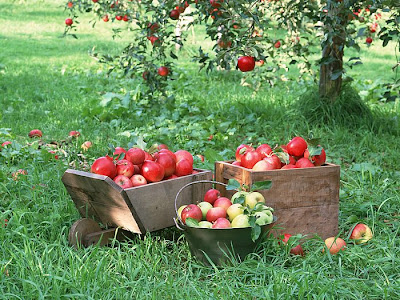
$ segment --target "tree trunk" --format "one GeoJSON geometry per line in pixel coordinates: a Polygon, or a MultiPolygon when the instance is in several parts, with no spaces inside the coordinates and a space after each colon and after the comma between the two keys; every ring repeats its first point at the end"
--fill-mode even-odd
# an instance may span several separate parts
{"type": "Polygon", "coordinates": [[[329,99],[333,103],[337,97],[340,93],[342,85],[342,77],[341,73],[343,68],[343,45],[337,44],[333,42],[333,43],[325,45],[323,51],[322,55],[323,59],[330,60],[326,63],[322,63],[320,67],[319,93],[321,98],[329,99]]]}

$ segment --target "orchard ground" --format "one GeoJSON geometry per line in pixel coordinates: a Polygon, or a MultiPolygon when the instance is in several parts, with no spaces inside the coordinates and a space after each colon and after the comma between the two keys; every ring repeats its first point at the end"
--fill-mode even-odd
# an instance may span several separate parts
{"type": "MultiPolygon", "coordinates": [[[[11,140],[13,150],[0,153],[0,221],[7,219],[7,225],[0,224],[0,299],[82,298],[103,299],[135,298],[140,299],[234,298],[241,299],[254,298],[277,299],[301,298],[338,299],[395,299],[400,297],[399,259],[400,163],[398,122],[388,131],[386,123],[374,122],[372,127],[360,121],[354,126],[312,124],[294,109],[299,98],[312,83],[283,82],[273,87],[265,86],[255,94],[249,87],[240,85],[243,74],[238,72],[213,72],[208,78],[188,61],[188,53],[195,50],[198,45],[182,49],[177,67],[186,67],[171,85],[176,100],[155,106],[134,99],[124,106],[117,98],[102,106],[110,98],[110,92],[124,96],[128,91],[133,93],[142,79],[123,79],[116,76],[106,77],[103,68],[86,54],[94,45],[98,51],[117,53],[129,40],[128,36],[113,40],[108,28],[116,25],[99,22],[93,30],[88,23],[89,19],[80,18],[78,39],[61,38],[64,27],[63,1],[0,1],[1,15],[0,40],[1,44],[0,63],[0,142],[11,140]],[[60,180],[67,167],[66,162],[82,161],[80,144],[89,139],[94,146],[84,153],[87,163],[109,151],[109,144],[124,146],[139,136],[147,143],[165,143],[175,150],[182,148],[205,156],[205,163],[196,160],[196,167],[212,169],[215,159],[233,159],[236,147],[243,142],[257,144],[264,142],[274,145],[288,142],[295,135],[307,136],[311,131],[327,151],[327,160],[341,165],[340,216],[340,236],[347,240],[351,228],[358,222],[369,224],[375,237],[366,245],[353,245],[350,241],[348,249],[334,256],[322,254],[323,242],[318,236],[303,243],[305,257],[294,256],[275,240],[268,240],[262,251],[242,263],[220,269],[207,268],[200,265],[191,257],[186,243],[177,230],[168,229],[125,243],[115,243],[113,247],[80,249],[75,250],[68,246],[68,229],[80,216],[60,180]],[[28,137],[29,130],[38,128],[43,131],[45,142],[66,140],[70,130],[79,130],[82,135],[65,146],[57,161],[52,154],[37,148],[28,137]],[[15,182],[11,173],[23,168],[29,173],[15,182]]],[[[363,64],[349,71],[355,79],[354,86],[371,109],[382,111],[390,118],[399,115],[399,102],[382,103],[373,89],[377,81],[388,81],[393,75],[390,69],[395,60],[393,48],[382,48],[374,42],[370,48],[362,47],[363,64]]],[[[202,33],[200,29],[195,32],[198,41],[202,33]]],[[[211,47],[211,43],[206,42],[201,45],[211,47]]]]}

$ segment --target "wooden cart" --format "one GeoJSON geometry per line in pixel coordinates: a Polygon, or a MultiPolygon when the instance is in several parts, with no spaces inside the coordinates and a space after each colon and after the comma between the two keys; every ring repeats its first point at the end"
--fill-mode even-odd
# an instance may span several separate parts
{"type": "MultiPolygon", "coordinates": [[[[206,170],[195,170],[199,173],[132,188],[123,189],[109,177],[86,172],[69,169],[62,176],[62,181],[65,186],[82,218],[75,222],[71,227],[68,238],[70,245],[76,247],[80,245],[87,247],[93,244],[106,245],[113,239],[123,240],[131,237],[135,234],[143,234],[174,226],[175,208],[175,196],[181,188],[190,182],[202,180],[212,180],[213,172],[206,170]]],[[[185,190],[181,197],[182,201],[181,205],[200,202],[209,186],[205,185],[195,185],[185,190]]]]}

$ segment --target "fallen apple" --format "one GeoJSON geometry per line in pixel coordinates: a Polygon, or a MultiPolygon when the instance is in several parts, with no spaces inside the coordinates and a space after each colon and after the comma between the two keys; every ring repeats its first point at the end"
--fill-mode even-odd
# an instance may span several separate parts
{"type": "Polygon", "coordinates": [[[358,223],[353,229],[350,236],[350,239],[354,240],[356,244],[360,244],[365,243],[373,238],[373,234],[371,229],[366,225],[361,223],[358,223]]]}
{"type": "MultiPolygon", "coordinates": [[[[347,245],[345,241],[342,239],[338,237],[330,237],[325,240],[325,244],[327,248],[331,254],[336,254],[340,251],[344,251],[347,245]]],[[[323,253],[324,251],[326,249],[323,249],[323,253]]]]}

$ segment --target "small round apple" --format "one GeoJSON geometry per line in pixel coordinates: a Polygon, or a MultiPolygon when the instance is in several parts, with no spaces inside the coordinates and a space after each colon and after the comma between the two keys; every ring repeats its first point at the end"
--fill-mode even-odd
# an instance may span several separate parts
{"type": "Polygon", "coordinates": [[[232,222],[231,226],[234,228],[239,228],[250,227],[249,219],[249,215],[239,214],[232,220],[232,222]]]}
{"type": "Polygon", "coordinates": [[[206,217],[208,210],[212,208],[213,207],[211,203],[203,201],[204,202],[201,202],[197,204],[200,208],[202,212],[203,216],[203,220],[206,220],[206,217]]]}
{"type": "MultiPolygon", "coordinates": [[[[342,239],[338,237],[330,237],[325,240],[325,244],[331,254],[336,254],[340,251],[344,251],[346,247],[347,246],[345,241],[342,239]]],[[[323,251],[324,253],[324,248],[323,251]]]]}
{"type": "Polygon", "coordinates": [[[220,229],[231,228],[231,224],[228,219],[222,217],[220,218],[219,218],[213,223],[212,228],[215,229],[220,229]]]}
{"type": "Polygon", "coordinates": [[[211,222],[205,221],[200,221],[199,223],[199,227],[202,228],[212,228],[212,224],[213,225],[211,222]]]}
{"type": "Polygon", "coordinates": [[[216,207],[221,207],[226,210],[232,205],[232,203],[230,199],[226,197],[218,197],[220,198],[216,199],[213,206],[216,207]]]}
{"type": "Polygon", "coordinates": [[[265,203],[265,199],[263,195],[259,192],[252,192],[246,195],[244,205],[250,207],[248,208],[253,209],[256,205],[258,202],[265,203]]]}
{"type": "Polygon", "coordinates": [[[211,203],[213,205],[216,200],[216,199],[220,197],[220,191],[216,189],[210,189],[205,193],[204,197],[204,201],[207,202],[211,203]]]}
{"type": "Polygon", "coordinates": [[[273,219],[273,216],[271,211],[267,210],[266,211],[256,212],[255,214],[256,220],[256,224],[260,225],[261,226],[272,223],[273,219]]]}
{"type": "Polygon", "coordinates": [[[179,207],[177,211],[177,213],[179,217],[180,218],[181,218],[181,214],[183,210],[187,205],[183,205],[179,207]]]}
{"type": "Polygon", "coordinates": [[[358,244],[366,243],[368,241],[373,238],[373,234],[371,229],[366,225],[361,223],[360,223],[356,225],[352,231],[351,236],[350,234],[350,239],[355,240],[355,243],[358,244]]]}
{"type": "Polygon", "coordinates": [[[135,187],[142,186],[147,184],[147,181],[145,177],[140,174],[133,174],[130,179],[132,183],[133,187],[135,187]]]}
{"type": "Polygon", "coordinates": [[[235,217],[241,214],[243,214],[244,210],[244,208],[241,204],[237,203],[236,204],[232,204],[227,210],[227,214],[230,221],[232,222],[235,217]]]}
{"type": "Polygon", "coordinates": [[[226,218],[226,211],[224,208],[218,207],[211,207],[213,208],[209,209],[206,215],[206,217],[207,221],[211,222],[215,222],[218,218],[226,218]]]}
{"type": "Polygon", "coordinates": [[[186,224],[186,220],[187,218],[191,218],[196,220],[200,222],[202,219],[202,212],[200,208],[197,205],[193,204],[189,204],[183,209],[181,215],[181,219],[184,224],[186,224]]]}

